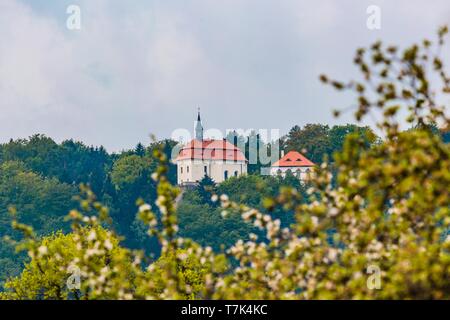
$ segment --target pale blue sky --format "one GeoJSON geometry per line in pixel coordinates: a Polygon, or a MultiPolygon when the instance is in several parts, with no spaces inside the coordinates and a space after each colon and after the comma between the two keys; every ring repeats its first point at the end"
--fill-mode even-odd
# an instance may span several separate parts
{"type": "MultiPolygon", "coordinates": [[[[278,128],[285,134],[292,126],[315,122],[333,124],[351,121],[351,114],[337,120],[332,117],[331,109],[349,106],[351,98],[322,86],[317,79],[320,73],[326,73],[341,79],[347,79],[356,75],[352,62],[354,50],[381,38],[390,43],[407,44],[434,35],[438,26],[450,22],[450,2],[446,0],[423,1],[399,0],[394,1],[328,0],[309,1],[291,0],[229,0],[225,1],[195,0],[147,1],[67,0],[2,0],[0,4],[0,118],[1,122],[0,141],[29,136],[34,133],[44,133],[60,141],[71,137],[95,145],[104,145],[111,151],[133,147],[138,141],[147,142],[150,132],[161,138],[169,137],[176,128],[192,129],[197,106],[201,107],[205,126],[223,130],[233,128],[278,128]],[[66,8],[70,3],[81,6],[82,30],[72,32],[66,28],[66,8]],[[370,31],[366,27],[366,9],[371,3],[381,7],[381,30],[370,31]]],[[[449,63],[450,49],[443,53],[449,63]]]]}

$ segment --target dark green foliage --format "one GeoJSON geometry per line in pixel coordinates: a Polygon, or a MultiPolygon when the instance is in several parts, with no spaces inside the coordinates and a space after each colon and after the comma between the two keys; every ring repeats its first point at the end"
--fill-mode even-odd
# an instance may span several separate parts
{"type": "Polygon", "coordinates": [[[447,130],[441,130],[442,139],[444,143],[450,143],[450,131],[449,129],[447,130]]]}
{"type": "Polygon", "coordinates": [[[113,207],[111,211],[111,216],[115,222],[115,226],[120,234],[126,236],[126,240],[127,244],[133,247],[138,244],[135,235],[131,232],[132,226],[136,216],[136,200],[140,198],[150,202],[152,198],[155,199],[156,191],[155,186],[150,177],[152,170],[152,160],[149,158],[140,157],[134,154],[119,157],[115,162],[111,171],[111,180],[114,186],[115,190],[113,198],[113,207]]]}
{"type": "Polygon", "coordinates": [[[239,214],[230,215],[224,218],[221,215],[221,209],[203,203],[201,198],[197,190],[185,191],[184,197],[178,208],[178,216],[180,228],[180,235],[184,237],[191,238],[205,246],[210,246],[217,251],[222,248],[228,248],[239,239],[246,240],[250,232],[254,231],[254,227],[243,221],[239,214]]]}
{"type": "Polygon", "coordinates": [[[294,150],[305,154],[305,156],[318,165],[326,157],[331,160],[334,153],[342,151],[345,137],[350,134],[356,134],[363,140],[366,147],[370,147],[378,139],[371,129],[368,127],[360,127],[352,124],[342,125],[337,125],[330,128],[328,125],[316,124],[308,124],[301,128],[298,126],[294,126],[285,138],[285,147],[286,151],[294,150]]]}
{"type": "Polygon", "coordinates": [[[108,180],[107,178],[108,172],[112,164],[112,158],[103,147],[96,148],[87,146],[79,142],[68,140],[58,144],[50,138],[38,134],[26,139],[12,140],[6,144],[0,145],[0,162],[15,160],[23,162],[27,168],[44,176],[56,178],[62,182],[75,185],[82,183],[89,184],[91,188],[96,194],[101,194],[107,187],[108,180]]]}
{"type": "MultiPolygon", "coordinates": [[[[284,187],[292,187],[296,189],[302,198],[304,198],[306,187],[300,183],[298,179],[292,175],[287,175],[285,178],[279,177],[252,175],[237,177],[233,177],[218,186],[218,194],[227,194],[231,200],[240,203],[259,209],[263,209],[265,200],[277,196],[284,187]]],[[[294,212],[285,211],[275,207],[271,209],[272,216],[281,220],[283,226],[288,227],[294,220],[294,212]]]]}
{"type": "Polygon", "coordinates": [[[0,279],[2,283],[8,275],[14,274],[22,268],[21,264],[23,256],[17,257],[14,253],[13,247],[3,238],[8,235],[17,240],[17,234],[13,233],[11,226],[11,217],[8,211],[9,206],[14,206],[17,211],[18,217],[22,222],[33,226],[37,233],[41,235],[50,233],[56,230],[63,230],[67,231],[69,227],[64,218],[69,210],[77,205],[71,200],[78,192],[77,188],[64,183],[59,182],[56,178],[45,178],[27,169],[24,164],[16,161],[9,161],[0,164],[0,279]]]}
{"type": "Polygon", "coordinates": [[[145,148],[142,143],[138,143],[135,148],[135,154],[142,157],[143,156],[145,155],[145,148]]]}
{"type": "MultiPolygon", "coordinates": [[[[0,238],[0,282],[9,276],[17,273],[26,257],[15,254],[11,246],[3,240],[3,236],[8,235],[17,236],[11,231],[8,206],[15,206],[19,215],[19,220],[34,227],[39,235],[45,235],[59,230],[66,231],[67,227],[64,218],[68,211],[76,205],[72,197],[78,194],[78,188],[81,183],[89,185],[100,201],[107,205],[114,222],[113,227],[123,239],[123,244],[132,248],[144,248],[151,254],[158,256],[160,249],[156,239],[146,236],[147,229],[136,217],[137,209],[136,200],[141,199],[148,203],[154,204],[156,196],[155,182],[150,178],[157,165],[153,158],[153,151],[160,146],[167,157],[171,156],[172,148],[177,144],[171,140],[164,140],[152,143],[148,146],[138,143],[134,149],[111,155],[102,147],[89,147],[79,142],[67,140],[59,144],[44,135],[35,135],[27,139],[12,140],[0,146],[0,238]]],[[[261,163],[249,164],[249,175],[237,178],[233,177],[218,186],[207,176],[201,181],[195,190],[186,191],[179,205],[180,233],[185,236],[205,245],[209,245],[218,250],[223,246],[228,247],[239,239],[246,239],[251,231],[257,234],[259,231],[248,225],[236,214],[223,218],[216,202],[211,201],[212,194],[226,194],[235,201],[258,208],[263,208],[265,199],[276,196],[283,186],[294,186],[300,194],[304,194],[304,188],[295,177],[289,176],[284,179],[278,177],[260,176],[261,163]]],[[[303,146],[302,137],[306,137],[316,144],[326,138],[330,141],[315,149],[318,158],[322,152],[332,152],[322,146],[332,145],[336,148],[341,148],[344,136],[351,132],[360,132],[361,128],[352,125],[331,128],[312,124],[306,129],[293,128],[292,132],[297,132],[287,136],[286,144],[292,147],[299,148],[303,146]],[[308,135],[296,134],[303,130],[309,131],[308,135]],[[314,131],[319,135],[314,137],[314,131]]],[[[270,144],[264,143],[256,132],[252,132],[248,138],[228,136],[229,141],[236,144],[245,142],[246,157],[262,148],[270,149],[270,144]]],[[[284,226],[288,226],[294,220],[294,213],[274,207],[270,211],[274,217],[279,218],[284,226]]],[[[171,183],[176,183],[176,166],[170,163],[168,177],[171,183]]]]}
{"type": "Polygon", "coordinates": [[[196,189],[200,198],[201,202],[207,204],[211,206],[215,206],[216,205],[211,199],[212,195],[217,193],[216,192],[216,185],[214,181],[210,176],[207,175],[206,174],[202,180],[201,179],[196,189]]]}
{"type": "Polygon", "coordinates": [[[286,145],[287,149],[286,152],[293,150],[306,153],[308,158],[315,163],[319,163],[323,161],[323,156],[331,153],[331,142],[328,136],[329,130],[330,130],[328,125],[316,124],[307,124],[302,128],[295,126],[291,129],[287,137],[286,145]]]}
{"type": "MultiPolygon", "coordinates": [[[[175,142],[170,140],[165,140],[153,143],[143,151],[139,143],[134,153],[125,152],[118,156],[113,165],[109,174],[114,188],[114,192],[112,192],[111,215],[115,222],[115,226],[119,233],[125,237],[125,244],[131,248],[144,247],[154,253],[160,251],[155,241],[148,239],[141,224],[136,218],[137,207],[136,200],[141,199],[149,203],[153,203],[156,198],[156,190],[154,181],[151,179],[151,175],[155,170],[157,165],[153,157],[153,151],[161,144],[165,154],[169,157],[175,142]]],[[[170,164],[168,176],[171,183],[176,183],[176,165],[170,164]]]]}

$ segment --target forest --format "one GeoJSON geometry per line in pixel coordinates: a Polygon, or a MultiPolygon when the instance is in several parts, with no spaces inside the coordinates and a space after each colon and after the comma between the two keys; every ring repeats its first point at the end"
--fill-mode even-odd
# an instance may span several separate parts
{"type": "MultiPolygon", "coordinates": [[[[130,248],[145,248],[157,258],[159,254],[159,246],[156,240],[147,238],[145,227],[137,217],[137,199],[152,203],[156,200],[156,184],[150,177],[157,165],[152,155],[153,150],[161,145],[168,156],[176,142],[169,140],[163,140],[145,145],[138,143],[134,149],[110,154],[102,147],[87,146],[81,142],[68,140],[58,143],[45,135],[37,134],[29,138],[13,140],[0,145],[0,274],[1,284],[9,277],[18,275],[27,259],[26,255],[14,253],[14,246],[4,238],[10,236],[17,240],[21,237],[12,230],[9,208],[13,207],[17,211],[19,220],[32,226],[40,236],[50,235],[59,231],[68,232],[71,226],[65,219],[68,212],[78,205],[76,199],[82,184],[87,185],[101,202],[108,206],[115,230],[123,237],[122,244],[130,248]]],[[[240,239],[245,239],[253,229],[238,216],[225,220],[220,217],[221,208],[210,200],[213,193],[226,194],[235,200],[261,209],[264,199],[275,196],[283,186],[294,187],[304,193],[306,188],[294,177],[279,178],[259,175],[261,164],[249,164],[249,176],[230,179],[218,186],[206,177],[195,190],[187,190],[179,206],[180,234],[217,250],[223,247],[227,248],[240,239]]],[[[367,147],[379,141],[370,128],[353,125],[330,126],[318,124],[308,124],[303,127],[295,126],[278,142],[284,150],[306,150],[309,157],[317,164],[324,158],[332,158],[333,153],[341,151],[346,135],[357,132],[364,140],[367,147]]],[[[176,183],[176,167],[171,163],[168,176],[171,182],[176,183]]],[[[282,216],[283,224],[287,226],[294,221],[293,213],[282,216]]],[[[238,137],[246,141],[246,153],[248,154],[251,139],[257,139],[256,133],[248,137],[238,137]]],[[[264,142],[257,140],[258,146],[265,147],[264,142]]]]}
{"type": "Polygon", "coordinates": [[[299,150],[317,164],[311,179],[302,184],[292,176],[272,177],[259,175],[260,164],[253,164],[248,175],[230,179],[217,185],[206,176],[195,189],[181,191],[176,185],[176,169],[169,159],[175,141],[163,140],[144,145],[140,143],[132,150],[109,154],[103,147],[92,147],[70,140],[57,143],[49,137],[38,135],[0,145],[0,233],[1,237],[0,274],[4,289],[0,294],[1,299],[448,299],[450,295],[450,196],[448,187],[450,180],[449,119],[444,105],[435,100],[435,90],[444,95],[450,93],[450,79],[438,54],[449,28],[441,27],[433,51],[429,40],[401,49],[377,42],[368,48],[361,48],[356,51],[354,62],[361,72],[362,80],[338,81],[321,74],[320,81],[338,91],[348,91],[356,95],[355,121],[360,121],[376,109],[382,113],[377,125],[379,136],[371,128],[352,124],[331,126],[320,124],[295,125],[279,142],[284,150],[299,150]],[[78,270],[81,281],[75,288],[65,284],[69,270],[78,270]],[[379,278],[372,283],[365,270],[377,270],[379,278]],[[438,78],[439,88],[431,87],[429,71],[438,78]],[[409,128],[401,129],[398,118],[403,116],[409,128]]]}

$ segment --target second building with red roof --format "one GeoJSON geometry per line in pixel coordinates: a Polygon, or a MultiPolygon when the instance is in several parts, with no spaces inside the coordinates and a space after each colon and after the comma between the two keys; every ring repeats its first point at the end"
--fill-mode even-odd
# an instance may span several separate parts
{"type": "Polygon", "coordinates": [[[305,180],[315,165],[315,164],[308,159],[300,153],[296,151],[290,151],[280,159],[271,165],[270,174],[274,176],[286,176],[289,172],[301,180],[305,180]]]}

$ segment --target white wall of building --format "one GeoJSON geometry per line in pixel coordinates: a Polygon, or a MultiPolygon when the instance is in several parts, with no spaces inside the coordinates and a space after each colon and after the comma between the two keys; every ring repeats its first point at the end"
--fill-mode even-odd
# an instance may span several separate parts
{"type": "Polygon", "coordinates": [[[312,172],[313,167],[271,167],[270,172],[271,176],[280,176],[285,177],[288,171],[291,171],[292,174],[297,177],[301,180],[306,180],[307,176],[309,172],[312,172]]]}
{"type": "Polygon", "coordinates": [[[177,180],[179,185],[199,182],[206,175],[210,176],[217,184],[225,180],[225,171],[227,173],[228,178],[235,176],[239,176],[247,173],[247,165],[245,161],[237,161],[205,160],[197,160],[188,159],[177,161],[177,180]]]}

